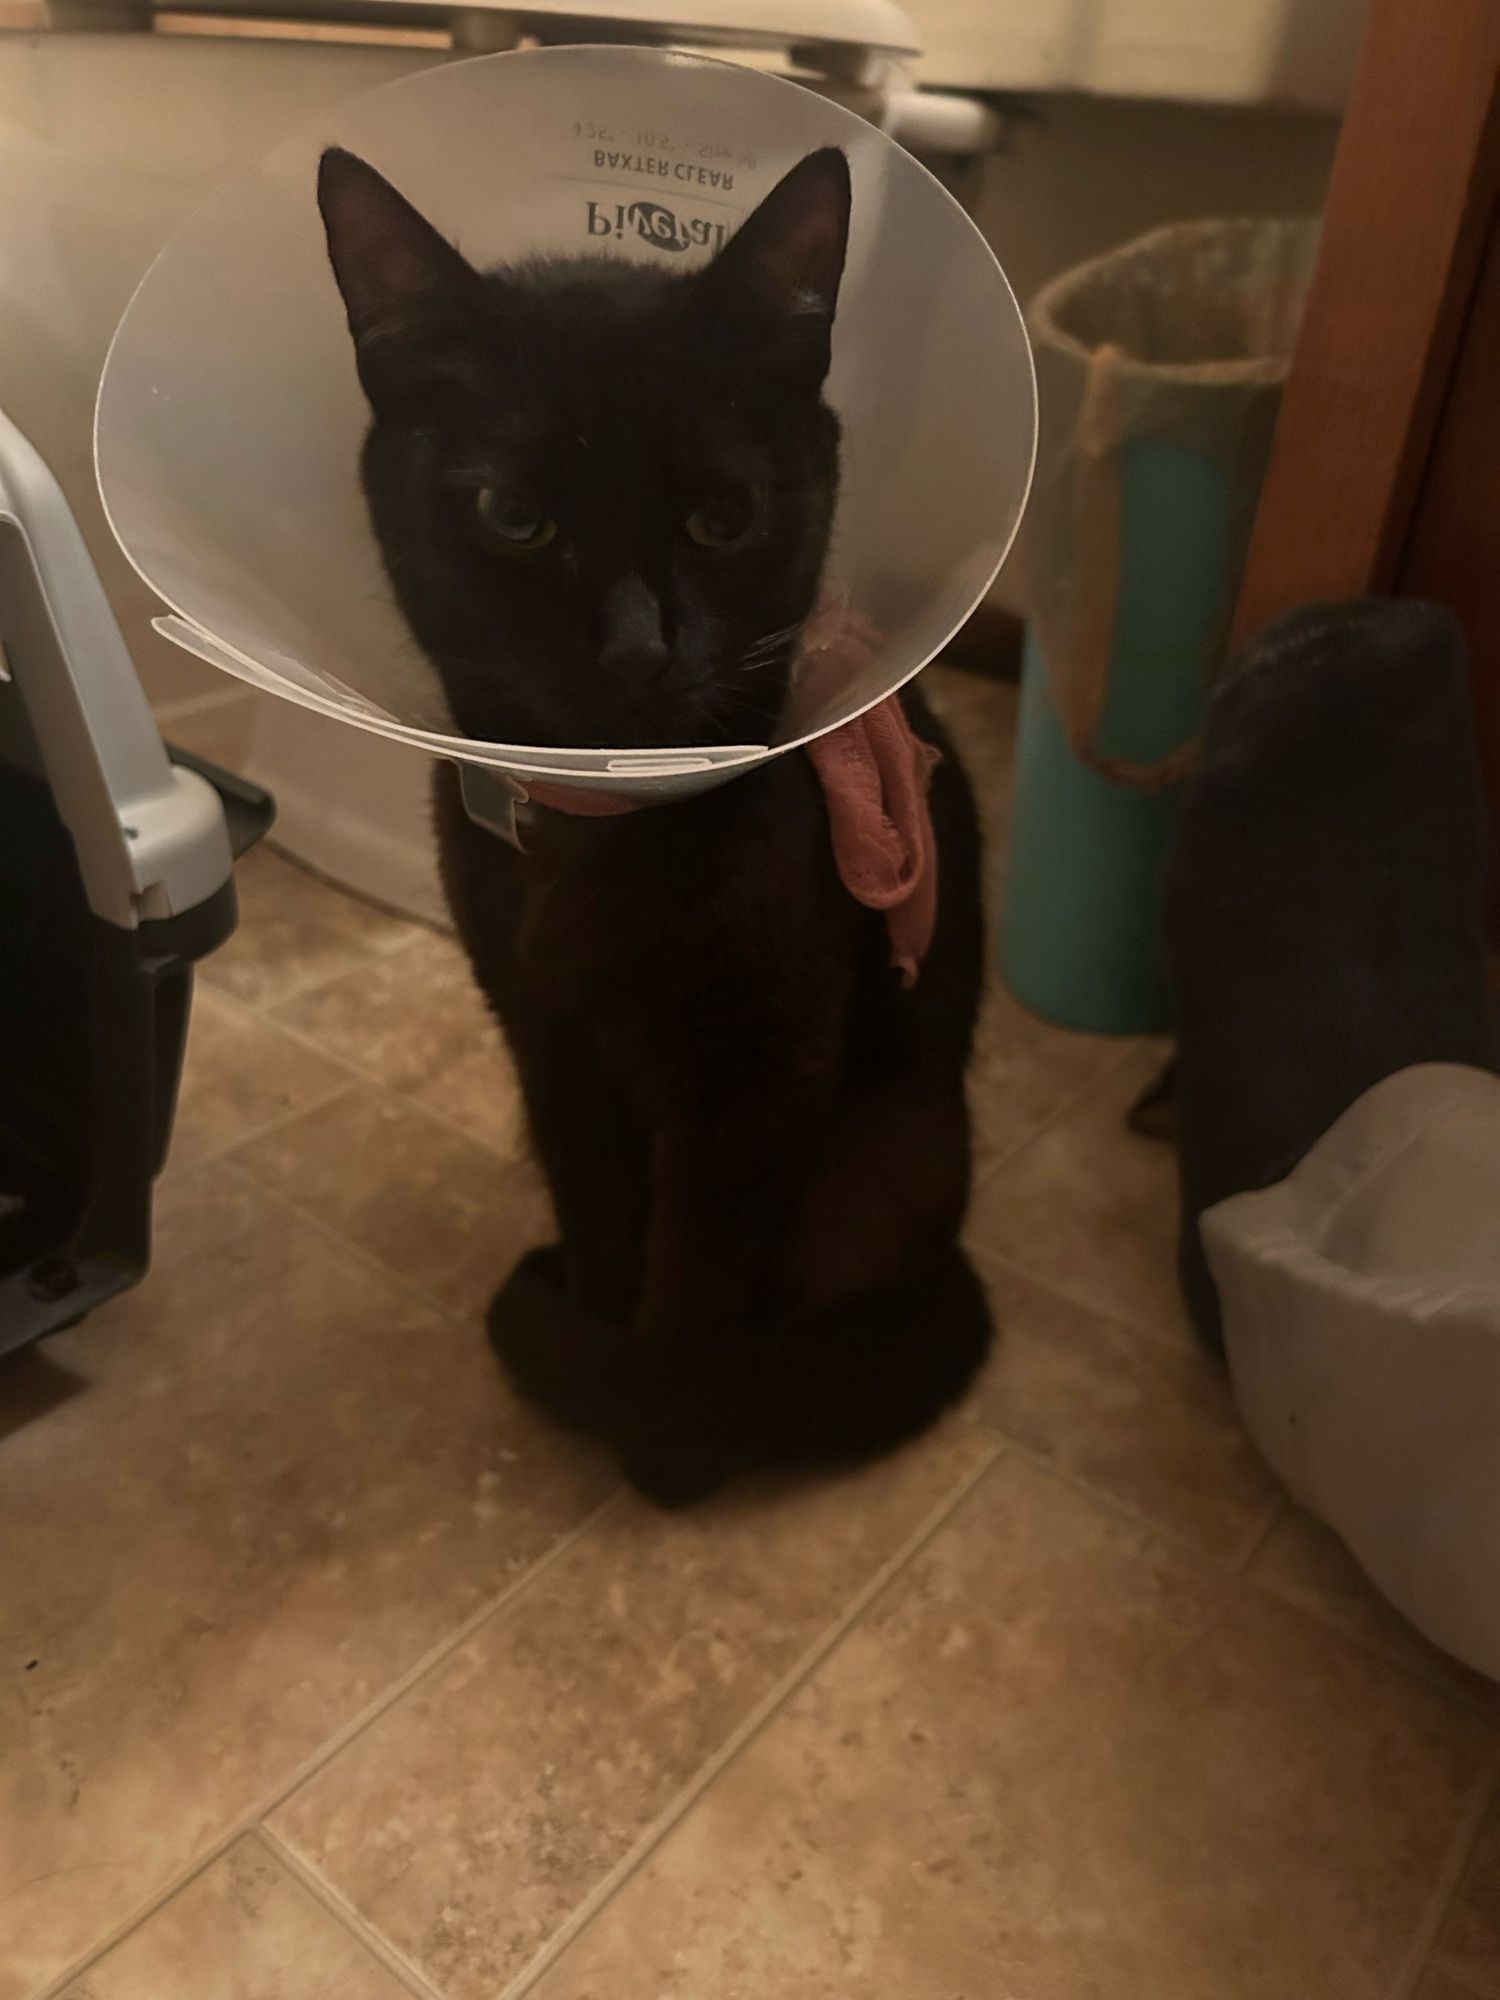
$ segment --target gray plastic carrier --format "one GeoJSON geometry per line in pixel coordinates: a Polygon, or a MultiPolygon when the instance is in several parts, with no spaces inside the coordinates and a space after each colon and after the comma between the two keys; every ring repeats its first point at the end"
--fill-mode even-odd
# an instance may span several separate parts
{"type": "Polygon", "coordinates": [[[149,1257],[152,1184],[167,1151],[190,1004],[191,965],[228,936],[236,920],[226,796],[243,846],[270,822],[269,800],[225,775],[169,757],[75,520],[50,469],[12,423],[0,415],[0,1110],[0,1353],[68,1323],[142,1275],[149,1257]]]}

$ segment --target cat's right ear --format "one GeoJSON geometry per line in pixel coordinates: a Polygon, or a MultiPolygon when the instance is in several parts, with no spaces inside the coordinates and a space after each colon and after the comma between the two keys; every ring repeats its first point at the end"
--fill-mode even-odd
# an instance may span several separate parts
{"type": "Polygon", "coordinates": [[[485,301],[482,280],[464,258],[384,177],[360,157],[339,147],[323,152],[318,174],[318,202],[324,225],[330,262],[344,302],[362,381],[372,402],[378,404],[403,372],[403,354],[409,361],[444,330],[452,331],[477,317],[485,301]]]}
{"type": "Polygon", "coordinates": [[[776,388],[818,393],[828,372],[831,358],[831,334],[846,257],[851,209],[849,161],[840,147],[826,147],[805,157],[772,189],[697,278],[700,309],[729,352],[739,348],[762,381],[776,388]]]}

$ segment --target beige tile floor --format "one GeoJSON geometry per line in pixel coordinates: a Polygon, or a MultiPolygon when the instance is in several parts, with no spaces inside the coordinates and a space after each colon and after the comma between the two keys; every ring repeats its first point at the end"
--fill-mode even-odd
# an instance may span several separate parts
{"type": "MultiPolygon", "coordinates": [[[[607,1464],[517,1408],[490,1366],[478,1319],[489,1288],[547,1222],[506,1065],[451,943],[338,895],[265,851],[242,868],[243,929],[203,973],[154,1272],[138,1290],[0,1372],[0,2000],[433,2000],[1484,2000],[1500,2000],[1500,1705],[1381,1606],[1328,1535],[1281,1502],[1182,1325],[1171,1288],[1171,1161],[1120,1121],[1156,1050],[1048,1030],[993,991],[973,1075],[981,1163],[971,1236],[1003,1329],[994,1361],[965,1411],[917,1448],[856,1478],[736,1493],[690,1516],[660,1517],[621,1493],[607,1464]]],[[[945,690],[996,818],[1003,817],[1010,700],[957,681],[945,690]]],[[[200,742],[233,743],[234,709],[173,685],[200,742]]]]}

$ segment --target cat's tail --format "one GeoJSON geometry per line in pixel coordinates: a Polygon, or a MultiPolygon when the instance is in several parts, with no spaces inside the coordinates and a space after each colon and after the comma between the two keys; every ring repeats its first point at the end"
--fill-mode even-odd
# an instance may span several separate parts
{"type": "Polygon", "coordinates": [[[644,1364],[621,1334],[577,1315],[556,1286],[556,1265],[525,1259],[491,1309],[491,1334],[517,1389],[565,1424],[609,1439],[637,1490],[664,1506],[702,1499],[731,1474],[755,1468],[801,1469],[855,1464],[883,1455],[924,1431],[967,1390],[990,1348],[991,1318],[983,1287],[961,1248],[949,1242],[918,1257],[892,1283],[813,1309],[680,1343],[644,1364]]]}

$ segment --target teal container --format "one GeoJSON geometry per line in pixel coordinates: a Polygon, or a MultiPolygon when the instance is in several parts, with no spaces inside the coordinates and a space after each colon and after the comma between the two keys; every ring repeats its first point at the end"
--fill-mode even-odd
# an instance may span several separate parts
{"type": "Polygon", "coordinates": [[[1234,606],[1285,375],[1316,254],[1316,225],[1301,221],[1199,222],[1158,231],[1053,281],[1034,302],[1030,318],[1041,402],[1038,458],[1027,532],[1030,614],[1024,658],[1011,833],[998,947],[1001,976],[1025,1007],[1067,1028],[1124,1034],[1159,1031],[1171,1025],[1162,918],[1165,867],[1178,822],[1181,776],[1189,766],[1234,606]]]}
{"type": "MultiPolygon", "coordinates": [[[[1017,998],[1031,1010],[1068,1028],[1122,1034],[1160,1031],[1170,1023],[1160,914],[1162,874],[1179,813],[1179,787],[1158,792],[1119,785],[1075,757],[1051,702],[1040,640],[1032,627],[1026,637],[1007,881],[999,940],[1001,973],[1017,998]]],[[[1096,742],[1100,756],[1155,766],[1198,734],[1210,672],[1225,613],[1231,508],[1227,477],[1213,458],[1154,439],[1123,445],[1121,578],[1104,710],[1096,742]]]]}

